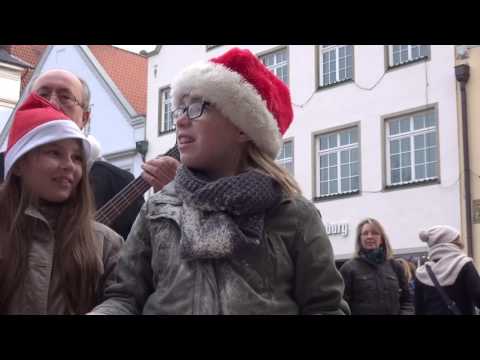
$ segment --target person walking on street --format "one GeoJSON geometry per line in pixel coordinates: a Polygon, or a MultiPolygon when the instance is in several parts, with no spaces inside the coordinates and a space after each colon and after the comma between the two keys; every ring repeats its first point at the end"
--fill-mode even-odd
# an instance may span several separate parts
{"type": "Polygon", "coordinates": [[[349,304],[353,315],[369,315],[373,314],[396,315],[409,315],[413,314],[412,298],[408,288],[407,279],[400,263],[393,258],[393,252],[387,235],[379,221],[369,217],[357,225],[355,256],[341,266],[340,270],[345,282],[345,299],[349,304]]]}
{"type": "Polygon", "coordinates": [[[463,253],[464,243],[457,229],[443,224],[423,230],[419,233],[420,240],[428,244],[428,261],[421,266],[417,268],[415,275],[415,306],[416,314],[423,315],[448,315],[455,314],[472,315],[476,313],[475,307],[480,308],[480,278],[472,259],[463,253]],[[441,290],[437,288],[428,271],[428,266],[432,272],[441,290]],[[446,294],[448,300],[441,294],[442,290],[446,294]]]}

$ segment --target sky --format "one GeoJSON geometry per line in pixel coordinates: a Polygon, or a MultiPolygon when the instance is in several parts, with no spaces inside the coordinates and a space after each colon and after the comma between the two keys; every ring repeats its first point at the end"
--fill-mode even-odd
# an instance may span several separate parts
{"type": "Polygon", "coordinates": [[[140,53],[141,50],[145,50],[148,52],[153,51],[156,45],[113,45],[113,46],[128,50],[133,52],[140,53]]]}

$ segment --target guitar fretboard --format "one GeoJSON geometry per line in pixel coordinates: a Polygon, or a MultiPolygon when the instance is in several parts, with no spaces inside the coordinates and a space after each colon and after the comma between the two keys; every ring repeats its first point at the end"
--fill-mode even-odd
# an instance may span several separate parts
{"type": "Polygon", "coordinates": [[[122,191],[118,193],[108,202],[95,213],[95,220],[108,226],[112,224],[137,198],[145,193],[151,186],[140,176],[128,184],[122,191]]]}
{"type": "MultiPolygon", "coordinates": [[[[142,176],[139,176],[125,187],[98,210],[95,214],[95,220],[108,226],[110,226],[133,202],[147,191],[151,187],[150,184],[145,181],[142,176]]],[[[176,145],[165,153],[164,156],[170,156],[178,160],[179,160],[179,153],[176,145]]]]}

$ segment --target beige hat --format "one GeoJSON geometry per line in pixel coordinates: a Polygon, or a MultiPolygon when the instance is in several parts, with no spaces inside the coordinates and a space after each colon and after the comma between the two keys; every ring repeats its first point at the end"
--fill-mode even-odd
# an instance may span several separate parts
{"type": "Polygon", "coordinates": [[[428,244],[429,247],[442,243],[448,243],[452,242],[458,238],[461,234],[456,229],[450,226],[446,225],[437,225],[439,226],[434,226],[426,230],[420,231],[419,236],[420,239],[428,244]]]}

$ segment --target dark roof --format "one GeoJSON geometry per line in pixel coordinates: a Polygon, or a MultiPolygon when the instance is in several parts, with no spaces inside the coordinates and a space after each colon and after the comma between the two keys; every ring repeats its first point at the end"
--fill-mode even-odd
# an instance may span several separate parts
{"type": "Polygon", "coordinates": [[[6,63],[24,68],[26,68],[30,67],[30,65],[23,61],[9,54],[5,49],[1,48],[0,49],[0,62],[6,63]]]}

